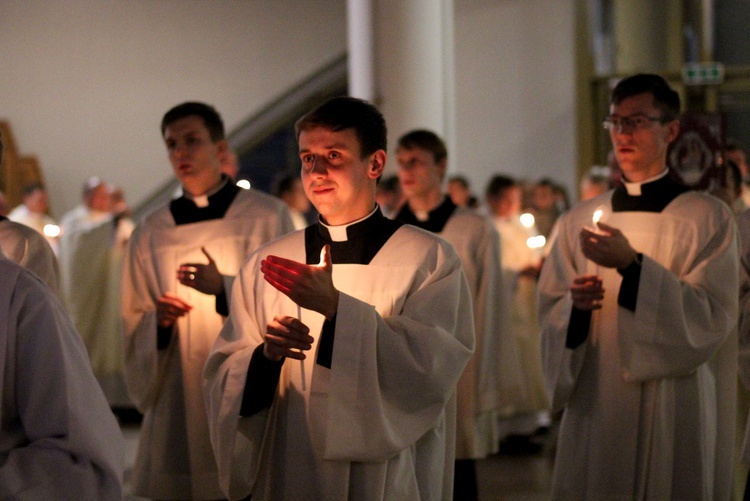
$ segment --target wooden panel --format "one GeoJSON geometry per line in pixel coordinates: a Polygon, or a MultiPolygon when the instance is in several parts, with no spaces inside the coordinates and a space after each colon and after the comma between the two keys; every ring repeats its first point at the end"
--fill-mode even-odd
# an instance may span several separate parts
{"type": "Polygon", "coordinates": [[[8,203],[12,208],[21,203],[23,188],[31,184],[40,184],[44,186],[44,179],[38,159],[34,155],[24,156],[20,155],[9,123],[5,121],[0,121],[0,134],[3,144],[2,164],[0,162],[0,189],[5,195],[8,203]]]}

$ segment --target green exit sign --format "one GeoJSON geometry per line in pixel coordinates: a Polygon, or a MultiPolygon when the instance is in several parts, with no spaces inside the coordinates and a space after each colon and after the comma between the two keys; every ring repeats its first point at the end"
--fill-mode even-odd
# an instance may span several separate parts
{"type": "Polygon", "coordinates": [[[724,64],[715,62],[708,62],[706,63],[686,63],[682,69],[682,76],[683,82],[687,85],[715,85],[723,83],[724,79],[724,64]]]}

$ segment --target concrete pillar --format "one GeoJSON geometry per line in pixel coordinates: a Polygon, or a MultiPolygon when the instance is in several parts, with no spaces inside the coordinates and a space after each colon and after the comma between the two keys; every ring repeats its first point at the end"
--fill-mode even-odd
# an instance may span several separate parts
{"type": "Polygon", "coordinates": [[[349,95],[373,102],[377,99],[377,91],[375,79],[375,54],[373,8],[372,0],[347,0],[347,7],[348,59],[348,75],[349,95]]]}
{"type": "Polygon", "coordinates": [[[614,31],[616,48],[615,63],[615,72],[622,74],[628,74],[647,71],[659,72],[667,68],[667,17],[669,0],[614,0],[614,31]]]}
{"type": "MultiPolygon", "coordinates": [[[[389,131],[389,154],[392,158],[395,142],[399,136],[413,128],[429,128],[445,139],[449,152],[449,166],[456,165],[454,93],[453,44],[453,0],[377,0],[375,4],[375,79],[378,96],[375,101],[386,117],[389,131]]],[[[387,170],[392,171],[396,165],[389,159],[387,170]]]]}

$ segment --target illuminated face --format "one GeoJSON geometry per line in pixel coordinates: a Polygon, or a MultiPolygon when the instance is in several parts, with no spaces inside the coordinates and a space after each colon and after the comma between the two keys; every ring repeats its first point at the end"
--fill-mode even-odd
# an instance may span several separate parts
{"type": "Polygon", "coordinates": [[[189,116],[177,120],[165,127],[164,139],[168,152],[169,159],[176,175],[182,184],[185,191],[195,196],[204,194],[218,184],[221,176],[221,168],[227,144],[224,140],[213,142],[203,119],[198,116],[189,116]]]}
{"type": "Polygon", "coordinates": [[[363,218],[373,210],[375,203],[376,180],[382,173],[387,155],[383,150],[379,150],[365,158],[361,158],[361,149],[359,141],[353,128],[335,132],[321,126],[301,132],[299,138],[299,155],[302,166],[301,177],[305,192],[308,198],[329,225],[342,225],[363,218]]]}
{"type": "MultiPolygon", "coordinates": [[[[626,180],[632,182],[639,182],[657,175],[661,173],[665,167],[668,144],[675,139],[679,131],[679,123],[676,119],[670,122],[650,121],[642,128],[620,126],[609,130],[615,156],[626,180]]],[[[656,107],[652,93],[643,93],[623,99],[620,103],[610,106],[611,116],[631,118],[637,117],[662,118],[662,112],[656,107]]]]}
{"type": "Polygon", "coordinates": [[[424,197],[440,192],[442,180],[445,173],[445,161],[436,163],[433,154],[427,150],[416,148],[407,149],[399,146],[396,151],[396,158],[398,165],[398,175],[403,194],[407,199],[424,197]]]}

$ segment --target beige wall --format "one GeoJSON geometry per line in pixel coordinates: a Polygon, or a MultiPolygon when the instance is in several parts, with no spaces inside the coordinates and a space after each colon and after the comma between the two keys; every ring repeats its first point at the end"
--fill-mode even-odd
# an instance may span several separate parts
{"type": "MultiPolygon", "coordinates": [[[[304,77],[346,51],[346,0],[124,0],[0,0],[0,117],[11,121],[21,153],[38,155],[50,188],[52,211],[57,218],[78,203],[80,185],[87,176],[97,174],[123,187],[131,204],[136,205],[172,175],[157,128],[162,115],[170,106],[188,99],[204,100],[217,106],[230,130],[304,77]]],[[[451,153],[453,170],[469,174],[476,191],[481,192],[488,178],[497,170],[534,179],[547,174],[573,187],[575,167],[574,58],[574,0],[454,0],[456,148],[451,153]]]]}
{"type": "Polygon", "coordinates": [[[0,0],[0,117],[11,121],[21,154],[37,154],[49,185],[53,216],[58,217],[78,203],[81,183],[90,175],[100,175],[124,188],[130,203],[136,204],[172,175],[159,134],[159,120],[169,107],[185,100],[204,100],[215,105],[224,117],[229,130],[310,73],[346,51],[345,8],[344,0],[248,0],[244,1],[204,0],[0,0]]]}
{"type": "Polygon", "coordinates": [[[457,148],[454,169],[469,176],[475,192],[481,195],[488,179],[496,172],[533,180],[548,176],[566,185],[571,197],[575,198],[576,145],[574,0],[455,0],[456,135],[457,148]]]}

